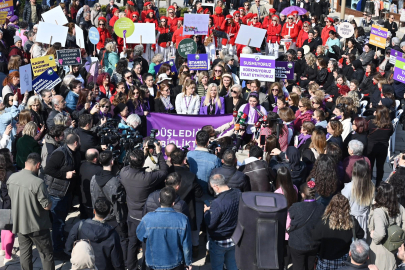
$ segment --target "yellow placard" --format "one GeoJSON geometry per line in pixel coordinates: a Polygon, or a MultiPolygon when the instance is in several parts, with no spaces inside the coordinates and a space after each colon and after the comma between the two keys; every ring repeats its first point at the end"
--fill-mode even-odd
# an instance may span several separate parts
{"type": "Polygon", "coordinates": [[[369,43],[376,46],[381,48],[384,49],[386,48],[386,41],[388,34],[388,29],[377,25],[372,25],[369,43]]]}
{"type": "Polygon", "coordinates": [[[58,71],[57,70],[55,59],[53,55],[47,55],[45,56],[31,59],[31,64],[34,76],[35,77],[40,75],[41,74],[50,67],[52,67],[54,71],[58,71]]]}
{"type": "Polygon", "coordinates": [[[0,24],[5,24],[8,12],[9,11],[0,11],[0,24]]]}

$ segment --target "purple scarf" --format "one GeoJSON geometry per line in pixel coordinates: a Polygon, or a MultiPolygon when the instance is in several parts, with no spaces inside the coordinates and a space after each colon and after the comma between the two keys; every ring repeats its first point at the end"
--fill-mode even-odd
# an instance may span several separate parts
{"type": "MultiPolygon", "coordinates": [[[[246,104],[245,109],[244,107],[243,113],[247,115],[248,116],[249,116],[250,106],[250,104],[246,104]]],[[[258,115],[257,111],[255,111],[255,115],[253,123],[254,122],[255,123],[257,122],[259,118],[259,113],[258,115]]],[[[260,105],[257,105],[256,108],[260,111],[261,109],[260,105]]]]}
{"type": "Polygon", "coordinates": [[[307,134],[308,135],[305,135],[301,133],[298,137],[299,143],[297,147],[297,149],[303,144],[310,138],[311,138],[311,135],[307,134]]]}
{"type": "Polygon", "coordinates": [[[331,134],[327,133],[326,136],[326,140],[327,140],[331,137],[333,136],[331,134]]]}

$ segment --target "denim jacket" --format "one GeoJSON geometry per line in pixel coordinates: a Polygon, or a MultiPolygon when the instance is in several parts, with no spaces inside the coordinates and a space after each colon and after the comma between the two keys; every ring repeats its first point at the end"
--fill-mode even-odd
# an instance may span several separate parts
{"type": "Polygon", "coordinates": [[[138,226],[136,232],[137,236],[140,241],[146,242],[146,249],[145,254],[147,266],[153,269],[171,269],[183,264],[188,266],[192,263],[191,258],[192,254],[191,251],[192,245],[190,224],[187,217],[184,214],[176,212],[173,208],[159,208],[145,215],[138,226]]]}
{"type": "Polygon", "coordinates": [[[215,168],[221,167],[222,164],[220,159],[216,155],[209,153],[207,148],[196,147],[196,149],[187,153],[187,159],[190,167],[190,171],[196,174],[199,183],[203,189],[205,194],[209,194],[208,189],[208,184],[211,171],[215,168]]]}

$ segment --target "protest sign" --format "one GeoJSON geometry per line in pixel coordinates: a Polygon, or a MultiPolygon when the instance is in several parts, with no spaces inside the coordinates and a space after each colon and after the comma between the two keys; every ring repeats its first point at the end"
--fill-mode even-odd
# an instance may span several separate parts
{"type": "Polygon", "coordinates": [[[207,14],[184,14],[183,35],[208,35],[208,31],[209,15],[207,14]]]}
{"type": "Polygon", "coordinates": [[[369,43],[378,47],[385,49],[386,45],[386,41],[388,34],[388,29],[377,25],[372,25],[369,43]]]}
{"type": "Polygon", "coordinates": [[[182,40],[181,40],[178,45],[178,49],[177,47],[178,52],[181,57],[186,58],[188,54],[195,54],[197,50],[197,46],[196,42],[192,39],[191,38],[187,38],[182,40]]]}
{"type": "Polygon", "coordinates": [[[75,25],[76,39],[76,45],[80,47],[78,48],[82,48],[85,49],[85,46],[84,35],[83,31],[79,26],[75,25]]]}
{"type": "Polygon", "coordinates": [[[135,26],[135,30],[133,34],[129,37],[127,37],[126,42],[129,44],[155,44],[156,42],[155,24],[151,23],[135,23],[134,26],[135,26]]]}
{"type": "Polygon", "coordinates": [[[98,60],[94,62],[92,62],[90,67],[89,72],[93,77],[93,82],[96,83],[98,75],[99,68],[99,64],[98,60]]]}
{"type": "Polygon", "coordinates": [[[32,81],[32,87],[35,92],[38,93],[44,89],[52,89],[58,84],[62,81],[56,72],[53,71],[51,67],[45,71],[39,76],[32,81]]]}
{"type": "Polygon", "coordinates": [[[63,50],[60,50],[56,51],[59,64],[64,66],[71,65],[77,65],[81,64],[81,56],[80,49],[67,49],[63,50]]]}
{"type": "Polygon", "coordinates": [[[13,0],[6,0],[1,3],[0,4],[0,11],[7,11],[7,16],[11,16],[14,15],[14,11],[13,0]]]}
{"type": "Polygon", "coordinates": [[[62,10],[61,6],[57,5],[56,7],[46,12],[41,15],[44,21],[44,22],[57,25],[62,26],[68,23],[68,21],[62,10]]]}
{"type": "Polygon", "coordinates": [[[400,52],[393,49],[392,48],[390,54],[390,58],[389,62],[394,65],[395,65],[396,60],[398,57],[403,58],[404,58],[404,54],[400,52]]]}
{"type": "Polygon", "coordinates": [[[46,44],[53,44],[56,42],[60,42],[63,48],[64,46],[65,48],[67,34],[68,32],[68,27],[66,27],[54,24],[44,22],[40,21],[39,24],[37,33],[36,38],[36,42],[38,42],[46,44]]]}
{"type": "Polygon", "coordinates": [[[31,65],[29,64],[22,66],[19,67],[20,81],[20,90],[21,94],[23,94],[28,91],[28,92],[32,91],[32,80],[31,65]]]}
{"type": "Polygon", "coordinates": [[[400,82],[405,83],[405,59],[398,57],[396,59],[394,70],[394,74],[393,79],[400,82]]]}
{"type": "Polygon", "coordinates": [[[265,81],[274,82],[275,80],[275,70],[276,66],[275,61],[275,57],[271,56],[256,55],[246,54],[240,54],[240,79],[248,80],[252,80],[257,79],[261,81],[265,81]]]}
{"type": "Polygon", "coordinates": [[[236,38],[235,43],[238,44],[260,48],[267,31],[266,29],[263,29],[255,27],[243,25],[241,25],[238,34],[236,38]]]}
{"type": "Polygon", "coordinates": [[[99,42],[100,36],[98,31],[97,28],[93,27],[91,27],[89,31],[89,39],[91,43],[95,45],[99,42]]]}
{"type": "Polygon", "coordinates": [[[0,11],[0,24],[5,24],[6,20],[6,18],[8,15],[8,11],[0,11]]]}
{"type": "Polygon", "coordinates": [[[126,39],[127,38],[131,36],[133,34],[134,30],[134,24],[132,20],[128,18],[124,17],[117,20],[114,25],[114,31],[118,37],[124,38],[124,34],[126,39]]]}
{"type": "Polygon", "coordinates": [[[282,79],[293,80],[294,78],[294,62],[282,61],[276,61],[275,66],[276,64],[275,74],[275,78],[282,79]]]}
{"type": "Polygon", "coordinates": [[[171,114],[157,113],[150,113],[150,116],[146,117],[147,123],[147,134],[150,134],[150,129],[157,129],[156,139],[159,140],[163,148],[170,143],[174,143],[180,148],[187,145],[190,146],[189,150],[193,150],[195,147],[195,137],[197,132],[205,125],[212,125],[214,129],[219,127],[226,123],[229,123],[232,119],[233,115],[209,116],[172,115],[171,114]]]}
{"type": "Polygon", "coordinates": [[[34,58],[31,58],[31,64],[34,76],[34,77],[38,76],[44,72],[46,70],[51,67],[55,71],[57,71],[56,63],[53,55],[46,55],[46,56],[34,58]]]}
{"type": "Polygon", "coordinates": [[[187,60],[188,66],[190,70],[208,70],[209,68],[209,63],[208,54],[188,54],[187,56],[187,60]]]}
{"type": "Polygon", "coordinates": [[[175,65],[174,60],[170,60],[170,61],[165,62],[155,66],[154,69],[155,69],[155,73],[157,74],[159,70],[163,63],[164,65],[165,63],[170,65],[171,67],[171,71],[175,73],[177,73],[177,69],[175,65]]]}
{"type": "Polygon", "coordinates": [[[340,23],[338,29],[338,33],[341,37],[345,38],[349,38],[353,36],[354,32],[354,28],[353,25],[348,22],[342,22],[344,23],[340,23]]]}

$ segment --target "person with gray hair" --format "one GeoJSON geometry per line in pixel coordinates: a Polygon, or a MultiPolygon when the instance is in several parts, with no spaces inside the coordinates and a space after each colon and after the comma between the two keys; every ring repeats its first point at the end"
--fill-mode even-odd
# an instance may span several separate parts
{"type": "Polygon", "coordinates": [[[405,53],[405,41],[403,41],[400,43],[400,47],[403,53],[404,51],[405,53]]]}
{"type": "Polygon", "coordinates": [[[46,116],[45,118],[47,118],[48,114],[52,111],[52,91],[48,89],[45,89],[40,92],[41,95],[42,109],[45,112],[46,116]]]}
{"type": "Polygon", "coordinates": [[[392,44],[395,48],[395,46],[399,46],[400,44],[401,43],[399,38],[397,37],[393,37],[391,41],[392,41],[392,44]]]}
{"type": "Polygon", "coordinates": [[[363,157],[363,152],[364,146],[362,142],[358,140],[351,140],[348,145],[348,152],[350,156],[344,159],[343,162],[343,168],[345,168],[344,183],[348,183],[351,181],[353,168],[355,162],[359,160],[364,160],[370,164],[370,162],[368,158],[364,156],[363,157]]]}
{"type": "Polygon", "coordinates": [[[243,97],[242,91],[243,91],[242,87],[238,84],[233,84],[235,85],[231,86],[230,93],[226,98],[225,96],[225,113],[228,114],[232,114],[235,109],[237,112],[242,105],[247,103],[247,102],[243,97]]]}
{"type": "Polygon", "coordinates": [[[62,113],[64,116],[68,116],[69,114],[66,112],[64,110],[66,106],[66,102],[64,98],[60,95],[56,95],[52,98],[51,103],[52,101],[52,111],[50,112],[46,122],[48,129],[52,128],[55,124],[54,123],[54,118],[58,113],[62,113]]]}
{"type": "Polygon", "coordinates": [[[137,115],[139,114],[133,114],[129,115],[126,122],[128,126],[129,126],[134,129],[135,129],[141,124],[141,120],[139,116],[137,115]]]}
{"type": "Polygon", "coordinates": [[[141,74],[143,77],[143,74],[147,73],[149,69],[149,65],[146,59],[142,57],[142,56],[144,49],[142,45],[136,45],[133,52],[134,57],[133,59],[133,63],[137,62],[141,63],[142,68],[141,70],[141,74]]]}
{"type": "Polygon", "coordinates": [[[232,68],[234,64],[234,57],[230,55],[225,55],[224,57],[225,67],[225,71],[231,73],[233,73],[232,68]]]}
{"type": "Polygon", "coordinates": [[[346,261],[344,262],[345,266],[341,268],[338,269],[340,270],[344,270],[365,269],[369,269],[368,265],[367,260],[369,256],[370,248],[368,244],[363,240],[359,239],[352,242],[350,246],[349,256],[351,260],[349,261],[351,262],[346,261]]]}
{"type": "Polygon", "coordinates": [[[213,190],[217,196],[212,202],[205,201],[204,210],[204,219],[207,226],[209,237],[209,248],[211,259],[211,263],[212,269],[222,269],[225,263],[227,270],[237,270],[235,255],[235,245],[231,238],[237,224],[238,216],[239,199],[242,193],[237,189],[232,189],[228,187],[224,175],[218,174],[212,174],[209,179],[209,183],[213,190]]]}

